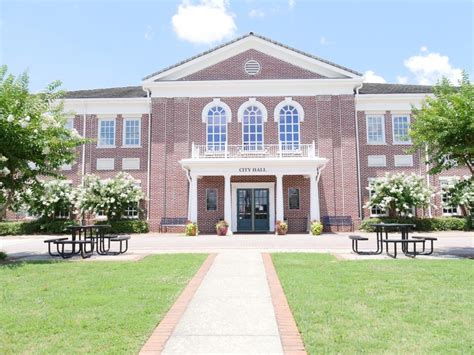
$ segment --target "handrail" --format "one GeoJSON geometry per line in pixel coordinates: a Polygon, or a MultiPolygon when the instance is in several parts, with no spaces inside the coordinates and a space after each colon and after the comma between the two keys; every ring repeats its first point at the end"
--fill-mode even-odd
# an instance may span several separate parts
{"type": "Polygon", "coordinates": [[[218,158],[222,159],[233,158],[277,158],[300,157],[317,157],[315,143],[307,144],[290,143],[268,144],[236,145],[219,144],[197,145],[193,142],[191,149],[191,157],[194,159],[214,159],[218,158]]]}

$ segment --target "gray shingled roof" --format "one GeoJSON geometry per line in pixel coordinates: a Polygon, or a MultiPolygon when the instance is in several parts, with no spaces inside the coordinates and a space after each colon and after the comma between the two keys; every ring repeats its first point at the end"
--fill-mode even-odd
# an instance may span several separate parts
{"type": "Polygon", "coordinates": [[[225,43],[182,61],[158,71],[144,77],[143,80],[145,80],[176,67],[200,57],[208,54],[214,51],[239,41],[250,36],[253,36],[272,43],[279,46],[293,51],[298,53],[312,58],[330,65],[344,70],[352,73],[356,75],[362,76],[362,74],[358,72],[353,70],[321,58],[294,48],[283,44],[266,37],[251,32],[245,35],[235,38],[235,39],[225,43]]]}
{"type": "Polygon", "coordinates": [[[140,98],[148,96],[144,90],[143,90],[141,86],[129,86],[127,87],[106,88],[98,89],[83,90],[73,91],[66,92],[65,99],[88,98],[140,98]]]}
{"type": "Polygon", "coordinates": [[[399,94],[424,93],[428,94],[433,92],[433,86],[416,85],[394,84],[365,83],[364,83],[358,94],[399,94]]]}

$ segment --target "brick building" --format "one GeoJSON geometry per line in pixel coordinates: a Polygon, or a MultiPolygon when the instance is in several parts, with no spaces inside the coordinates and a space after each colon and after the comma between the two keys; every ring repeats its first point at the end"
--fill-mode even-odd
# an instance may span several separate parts
{"type": "MultiPolygon", "coordinates": [[[[360,73],[286,46],[261,36],[250,33],[235,40],[145,77],[140,86],[68,92],[65,108],[76,114],[69,122],[79,133],[97,140],[81,148],[76,163],[64,168],[64,173],[77,184],[85,173],[94,173],[107,178],[125,170],[139,180],[147,197],[144,206],[152,230],[157,230],[162,217],[184,217],[197,222],[202,232],[213,232],[216,221],[223,218],[230,222],[232,232],[274,231],[275,220],[288,220],[290,232],[305,232],[309,220],[338,215],[350,216],[357,223],[363,218],[382,213],[362,208],[370,193],[366,188],[372,179],[390,172],[406,172],[427,175],[422,155],[405,153],[410,144],[407,134],[412,104],[419,105],[425,96],[431,93],[431,87],[423,86],[387,84],[364,84],[360,73]]],[[[433,211],[417,211],[424,214],[452,214],[457,212],[440,208],[433,211]]],[[[428,183],[437,186],[444,181],[442,177],[427,177],[428,183]]]]}

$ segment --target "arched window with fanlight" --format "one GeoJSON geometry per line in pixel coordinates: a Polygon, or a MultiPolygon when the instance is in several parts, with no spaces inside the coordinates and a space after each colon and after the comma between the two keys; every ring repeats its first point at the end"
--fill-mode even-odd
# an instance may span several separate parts
{"type": "Polygon", "coordinates": [[[287,99],[275,107],[275,119],[278,123],[280,145],[282,150],[299,150],[301,139],[300,122],[303,121],[303,110],[301,106],[290,98],[287,99]]]}
{"type": "Polygon", "coordinates": [[[231,118],[230,108],[218,99],[214,99],[214,101],[207,105],[203,110],[203,120],[206,124],[206,133],[207,151],[224,151],[227,143],[228,136],[227,127],[227,123],[231,118]]]}
{"type": "Polygon", "coordinates": [[[254,99],[250,99],[239,108],[238,117],[239,120],[242,124],[242,141],[243,149],[247,151],[259,151],[264,149],[264,123],[266,122],[267,112],[264,105],[254,99]]]}

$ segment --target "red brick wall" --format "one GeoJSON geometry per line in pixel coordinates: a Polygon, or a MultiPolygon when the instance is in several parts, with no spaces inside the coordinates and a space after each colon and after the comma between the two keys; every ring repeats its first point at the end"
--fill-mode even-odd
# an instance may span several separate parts
{"type": "Polygon", "coordinates": [[[250,49],[216,64],[215,64],[195,73],[189,75],[179,80],[195,81],[198,80],[251,80],[274,79],[313,79],[324,78],[321,75],[283,61],[265,54],[253,49],[250,49]],[[255,75],[249,75],[244,72],[244,64],[251,59],[258,61],[261,67],[260,72],[255,75]]]}

